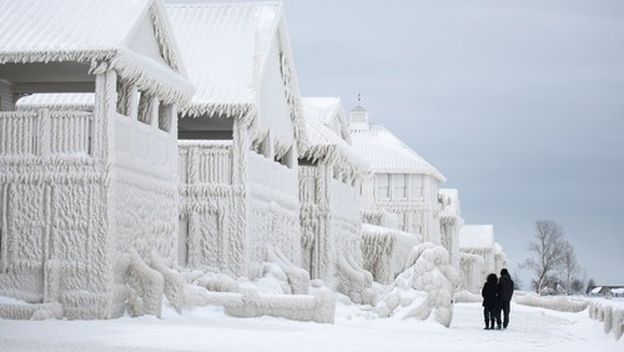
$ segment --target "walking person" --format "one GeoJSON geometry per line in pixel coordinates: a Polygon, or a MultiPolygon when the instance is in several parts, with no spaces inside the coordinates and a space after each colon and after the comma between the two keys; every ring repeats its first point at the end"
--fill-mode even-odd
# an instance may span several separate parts
{"type": "Polygon", "coordinates": [[[497,325],[497,329],[501,328],[500,314],[499,316],[498,312],[499,308],[498,287],[498,279],[496,274],[492,273],[488,275],[487,280],[483,287],[482,291],[484,314],[485,326],[485,330],[490,330],[495,328],[495,321],[497,325]]]}
{"type": "Polygon", "coordinates": [[[500,303],[500,309],[498,315],[498,320],[500,323],[500,310],[502,310],[503,314],[503,328],[506,329],[509,324],[510,306],[510,302],[512,298],[514,290],[514,282],[511,278],[506,268],[501,270],[500,277],[498,284],[497,291],[500,303]]]}

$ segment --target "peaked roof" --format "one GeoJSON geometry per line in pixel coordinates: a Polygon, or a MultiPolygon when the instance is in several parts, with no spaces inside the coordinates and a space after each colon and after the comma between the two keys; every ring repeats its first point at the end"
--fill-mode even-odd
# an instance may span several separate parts
{"type": "Polygon", "coordinates": [[[338,168],[358,175],[362,175],[368,171],[367,165],[358,155],[354,153],[350,145],[338,134],[328,126],[333,122],[332,119],[342,109],[340,105],[340,100],[336,98],[302,98],[303,112],[306,124],[306,130],[308,142],[305,148],[301,153],[300,157],[313,160],[333,160],[338,168]]]}
{"type": "Polygon", "coordinates": [[[144,89],[158,90],[167,95],[161,99],[183,101],[189,99],[194,89],[184,77],[185,71],[180,60],[164,8],[160,0],[101,0],[95,1],[73,0],[26,0],[22,1],[0,0],[0,64],[10,63],[82,62],[90,64],[93,71],[101,61],[106,61],[124,77],[137,82],[144,89]],[[166,64],[159,63],[130,49],[131,42],[139,29],[142,21],[147,15],[151,21],[161,55],[166,64]]]}
{"type": "MultiPolygon", "coordinates": [[[[283,21],[283,4],[279,2],[256,2],[221,4],[216,3],[196,4],[168,4],[167,8],[191,81],[197,89],[187,113],[193,116],[205,114],[212,115],[234,115],[241,116],[247,113],[256,102],[256,95],[265,62],[269,54],[271,44],[275,37],[280,34],[279,28],[283,21]]],[[[282,50],[289,51],[290,45],[284,41],[282,50]]],[[[295,86],[290,88],[298,90],[294,81],[295,86]]]]}
{"type": "Polygon", "coordinates": [[[399,173],[422,174],[431,176],[440,182],[446,182],[445,177],[435,168],[404,143],[391,132],[381,125],[375,124],[371,124],[369,130],[352,130],[352,144],[355,152],[368,162],[373,172],[378,173],[399,173]]]}
{"type": "Polygon", "coordinates": [[[342,106],[340,98],[334,97],[306,97],[302,99],[302,105],[305,115],[306,120],[311,119],[320,122],[331,129],[350,145],[351,143],[351,135],[346,115],[342,106]]]}
{"type": "Polygon", "coordinates": [[[494,234],[494,230],[493,225],[463,225],[460,230],[459,239],[459,247],[469,249],[490,248],[494,249],[495,243],[494,234]]]}

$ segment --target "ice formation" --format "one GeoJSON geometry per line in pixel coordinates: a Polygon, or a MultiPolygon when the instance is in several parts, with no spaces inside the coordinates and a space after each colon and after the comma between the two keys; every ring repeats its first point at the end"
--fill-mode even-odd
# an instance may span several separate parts
{"type": "Polygon", "coordinates": [[[481,286],[484,282],[488,274],[493,273],[498,274],[505,266],[507,259],[500,245],[495,240],[494,229],[492,225],[474,225],[463,225],[460,230],[459,237],[461,285],[462,289],[475,293],[479,293],[481,286]]]}
{"type": "Polygon", "coordinates": [[[333,323],[335,312],[335,298],[333,292],[326,288],[311,288],[308,293],[309,286],[305,286],[306,293],[302,293],[301,282],[294,282],[280,265],[266,262],[255,266],[256,277],[249,281],[236,280],[222,273],[196,270],[184,273],[187,281],[184,298],[185,306],[191,307],[196,306],[214,305],[224,307],[227,314],[238,317],[255,317],[265,315],[282,317],[295,320],[306,321],[313,321],[321,323],[333,323]]]}
{"type": "MultiPolygon", "coordinates": [[[[0,24],[3,32],[10,28],[13,35],[0,38],[0,65],[12,65],[11,83],[0,82],[10,90],[19,88],[23,82],[51,82],[66,89],[90,92],[94,97],[92,111],[55,111],[45,110],[0,112],[0,212],[1,216],[0,293],[36,304],[58,302],[63,306],[63,315],[69,318],[109,318],[123,315],[128,300],[133,300],[136,311],[158,314],[157,298],[150,295],[157,290],[158,278],[141,264],[154,249],[170,263],[176,262],[174,247],[177,230],[177,121],[175,111],[189,102],[193,89],[184,74],[161,1],[131,1],[109,0],[85,5],[80,0],[51,0],[7,5],[3,1],[0,24]],[[60,67],[87,83],[80,86],[69,77],[55,75],[60,67]],[[128,271],[124,262],[131,249],[142,259],[133,258],[128,271]],[[100,16],[111,8],[116,8],[116,16],[100,16]]],[[[35,91],[46,87],[31,87],[35,91]]]]}
{"type": "Polygon", "coordinates": [[[383,284],[388,284],[392,283],[396,276],[402,272],[404,263],[408,258],[412,249],[419,241],[414,234],[406,233],[401,231],[379,226],[368,224],[362,224],[362,233],[361,248],[364,261],[364,268],[371,273],[376,281],[383,284]]]}
{"type": "Polygon", "coordinates": [[[415,247],[411,252],[405,264],[406,269],[397,277],[392,286],[392,290],[380,300],[375,309],[381,316],[393,316],[401,319],[416,318],[423,320],[428,319],[433,311],[435,320],[446,327],[450,326],[452,320],[454,292],[459,285],[459,278],[455,268],[450,264],[448,251],[444,247],[430,243],[425,243],[415,247]]]}
{"type": "Polygon", "coordinates": [[[371,175],[363,179],[362,184],[361,209],[368,212],[375,212],[383,210],[396,215],[398,222],[398,229],[421,236],[423,241],[428,241],[440,244],[440,231],[438,193],[439,183],[446,181],[443,175],[382,125],[370,124],[367,111],[361,106],[357,106],[350,113],[350,125],[354,151],[358,155],[368,163],[371,169],[371,175]]]}
{"type": "Polygon", "coordinates": [[[301,261],[297,161],[297,151],[307,139],[301,110],[297,83],[287,38],[282,5],[275,3],[250,3],[246,4],[217,4],[171,5],[167,7],[190,79],[197,88],[190,107],[181,112],[179,160],[181,208],[179,243],[180,263],[190,268],[213,267],[229,275],[240,277],[248,276],[255,265],[266,261],[270,255],[279,256],[282,264],[298,267],[301,261]],[[269,253],[269,243],[274,251],[269,253]]]}
{"type": "Polygon", "coordinates": [[[614,337],[618,340],[621,338],[624,332],[624,302],[615,300],[599,299],[591,299],[588,308],[589,318],[599,321],[603,323],[604,331],[607,334],[613,332],[614,337]]]}
{"type": "Polygon", "coordinates": [[[516,303],[527,306],[544,308],[564,312],[580,312],[586,309],[588,305],[588,300],[573,297],[559,296],[540,296],[533,293],[523,293],[519,292],[515,294],[513,299],[516,303]]]}
{"type": "Polygon", "coordinates": [[[499,246],[485,253],[463,250],[460,256],[457,234],[462,223],[457,190],[438,190],[445,177],[384,127],[368,123],[368,112],[358,105],[347,120],[338,98],[301,98],[282,3],[182,4],[164,6],[161,0],[122,1],[34,0],[28,4],[0,1],[0,32],[14,34],[0,37],[0,295],[16,298],[15,302],[0,301],[0,317],[22,319],[100,319],[131,315],[160,315],[165,304],[180,312],[197,305],[221,305],[229,315],[244,317],[268,315],[327,323],[333,322],[336,290],[357,304],[378,304],[381,282],[392,290],[376,308],[384,315],[428,317],[434,310],[436,319],[447,327],[452,316],[452,294],[458,282],[454,267],[462,267],[462,286],[474,286],[483,270],[502,267],[506,258],[499,246]],[[14,101],[22,92],[35,93],[14,101]]]}
{"type": "Polygon", "coordinates": [[[322,279],[331,287],[348,296],[356,303],[372,303],[374,296],[371,290],[373,278],[362,266],[361,237],[361,222],[359,209],[353,205],[358,204],[358,187],[362,177],[367,171],[367,166],[354,155],[349,144],[350,132],[346,127],[347,122],[338,98],[304,98],[303,103],[308,136],[310,143],[300,156],[299,177],[299,197],[301,204],[301,217],[303,256],[303,264],[313,279],[322,279]]]}
{"type": "Polygon", "coordinates": [[[460,261],[459,236],[460,230],[464,223],[464,221],[461,215],[459,197],[459,193],[457,189],[441,189],[439,190],[440,216],[440,225],[441,243],[449,252],[451,264],[459,271],[460,261]]]}

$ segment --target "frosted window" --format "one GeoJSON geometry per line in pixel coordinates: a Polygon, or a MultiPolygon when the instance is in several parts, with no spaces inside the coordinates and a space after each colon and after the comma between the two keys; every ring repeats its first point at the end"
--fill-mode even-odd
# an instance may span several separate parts
{"type": "Polygon", "coordinates": [[[407,174],[396,174],[398,175],[394,175],[393,184],[394,192],[394,196],[399,199],[403,199],[407,198],[407,174]]]}
{"type": "Polygon", "coordinates": [[[382,199],[386,199],[390,198],[390,174],[379,174],[375,177],[377,177],[377,196],[382,199]]]}

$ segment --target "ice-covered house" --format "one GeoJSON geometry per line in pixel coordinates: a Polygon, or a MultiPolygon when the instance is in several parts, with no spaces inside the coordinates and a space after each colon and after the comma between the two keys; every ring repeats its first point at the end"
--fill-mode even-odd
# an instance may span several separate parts
{"type": "Polygon", "coordinates": [[[440,226],[441,244],[448,250],[451,264],[459,271],[460,256],[459,245],[459,236],[460,230],[463,225],[464,221],[461,215],[459,196],[457,189],[440,189],[439,193],[440,213],[439,217],[440,221],[440,226]]]}
{"type": "MultiPolygon", "coordinates": [[[[0,5],[0,151],[0,295],[15,297],[31,303],[57,305],[67,318],[108,318],[123,315],[126,301],[141,296],[141,279],[129,279],[146,267],[144,261],[156,253],[171,264],[175,263],[178,225],[177,134],[176,109],[190,101],[193,89],[186,77],[162,2],[152,0],[106,0],[100,1],[60,0],[2,1],[0,5]],[[66,110],[51,110],[42,105],[29,110],[15,111],[15,101],[22,95],[53,92],[90,93],[91,109],[78,105],[66,110]]],[[[16,309],[28,319],[28,311],[16,309]]]]}
{"type": "Polygon", "coordinates": [[[362,233],[362,245],[364,256],[364,267],[373,273],[376,281],[389,284],[403,268],[404,262],[414,245],[425,241],[440,244],[440,231],[438,193],[439,184],[445,181],[444,176],[382,125],[370,124],[367,110],[358,104],[351,112],[349,124],[352,136],[352,145],[355,152],[368,163],[371,173],[363,179],[360,189],[361,199],[360,206],[363,220],[362,233]]]}
{"type": "Polygon", "coordinates": [[[233,276],[246,276],[256,269],[255,264],[268,261],[301,267],[301,244],[297,158],[305,143],[305,126],[301,111],[301,104],[282,3],[254,3],[167,5],[168,11],[190,79],[197,89],[189,108],[181,111],[179,123],[179,169],[181,200],[180,233],[179,237],[180,263],[191,268],[209,267],[233,276]]]}
{"type": "Polygon", "coordinates": [[[367,110],[358,105],[350,113],[350,128],[352,133],[353,147],[356,153],[369,163],[372,174],[362,181],[362,209],[369,217],[369,223],[375,223],[370,218],[383,211],[393,214],[398,222],[398,228],[405,232],[418,235],[422,241],[432,242],[436,244],[440,244],[440,234],[438,192],[440,183],[445,182],[444,176],[434,167],[426,161],[382,125],[370,123],[367,110]]]}
{"type": "Polygon", "coordinates": [[[460,256],[460,272],[462,283],[462,288],[474,292],[479,292],[480,287],[485,281],[488,274],[493,273],[498,274],[505,265],[506,259],[501,247],[495,240],[494,229],[492,225],[476,225],[468,224],[461,227],[459,238],[460,256]]]}
{"type": "Polygon", "coordinates": [[[357,303],[371,303],[372,296],[365,291],[371,286],[373,277],[362,268],[361,237],[361,221],[359,207],[359,190],[361,178],[367,173],[367,166],[359,157],[354,154],[350,145],[351,139],[346,117],[339,98],[303,98],[303,108],[309,144],[299,155],[299,173],[303,258],[304,268],[309,271],[311,278],[324,280],[327,285],[349,296],[357,303]]]}

